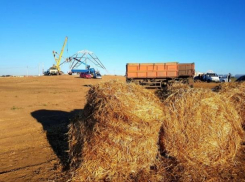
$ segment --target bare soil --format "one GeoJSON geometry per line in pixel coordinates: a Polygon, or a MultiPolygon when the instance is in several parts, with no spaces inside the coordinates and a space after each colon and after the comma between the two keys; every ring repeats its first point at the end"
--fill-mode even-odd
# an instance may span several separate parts
{"type": "Polygon", "coordinates": [[[0,162],[0,181],[46,181],[51,180],[60,181],[61,177],[59,173],[67,167],[67,156],[68,144],[66,134],[69,120],[73,115],[84,107],[86,99],[86,95],[90,85],[111,79],[116,79],[125,80],[125,77],[113,76],[105,76],[101,79],[82,79],[77,76],[52,76],[48,77],[42,76],[43,77],[5,78],[0,78],[0,162]]]}
{"type": "MultiPolygon", "coordinates": [[[[67,151],[68,149],[68,143],[66,134],[69,121],[76,113],[83,109],[86,102],[86,95],[90,85],[96,84],[102,81],[113,79],[125,80],[124,76],[105,76],[101,79],[82,79],[77,76],[73,76],[63,75],[65,76],[33,77],[18,77],[0,78],[0,182],[24,181],[66,181],[69,177],[66,171],[68,163],[67,151]]],[[[194,87],[212,88],[218,84],[211,83],[194,83],[194,87]]]]}

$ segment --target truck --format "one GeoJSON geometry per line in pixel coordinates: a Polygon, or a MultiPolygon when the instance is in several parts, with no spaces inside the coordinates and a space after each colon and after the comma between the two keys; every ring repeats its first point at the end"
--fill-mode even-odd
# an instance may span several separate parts
{"type": "Polygon", "coordinates": [[[95,70],[94,68],[90,68],[89,64],[88,66],[87,64],[86,69],[71,69],[69,73],[67,74],[72,75],[74,73],[80,74],[80,76],[82,72],[83,73],[90,74],[92,78],[100,79],[102,78],[100,72],[95,70]]]}
{"type": "Polygon", "coordinates": [[[195,64],[193,63],[185,63],[171,62],[167,62],[165,63],[127,63],[126,66],[126,81],[129,82],[133,82],[137,84],[142,85],[146,87],[162,87],[168,84],[170,84],[176,82],[188,83],[190,77],[192,80],[195,73],[195,64]]]}
{"type": "Polygon", "coordinates": [[[59,75],[59,73],[58,69],[54,66],[50,67],[46,72],[45,70],[44,75],[59,75]]]}
{"type": "Polygon", "coordinates": [[[208,82],[220,82],[220,78],[219,77],[216,73],[212,72],[207,72],[209,73],[204,74],[202,80],[208,82]]]}
{"type": "Polygon", "coordinates": [[[218,75],[220,80],[220,82],[228,82],[228,75],[218,75]]]}

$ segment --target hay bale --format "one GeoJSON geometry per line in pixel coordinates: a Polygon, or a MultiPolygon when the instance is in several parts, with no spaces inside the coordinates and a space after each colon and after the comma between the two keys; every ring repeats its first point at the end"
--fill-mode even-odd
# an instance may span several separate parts
{"type": "Polygon", "coordinates": [[[224,97],[209,90],[201,89],[190,89],[186,90],[180,90],[175,94],[169,97],[165,102],[166,105],[165,110],[165,115],[163,123],[163,131],[160,135],[160,142],[161,148],[165,150],[167,154],[175,158],[184,166],[187,171],[190,166],[197,171],[199,167],[203,166],[214,167],[227,165],[232,162],[240,147],[241,138],[243,133],[240,123],[240,118],[236,111],[231,103],[227,101],[224,97]]]}
{"type": "Polygon", "coordinates": [[[222,92],[223,93],[229,90],[234,89],[238,87],[239,87],[240,83],[236,82],[227,82],[223,83],[219,84],[219,85],[215,91],[222,92]]]}
{"type": "Polygon", "coordinates": [[[71,123],[69,133],[69,139],[71,166],[77,168],[77,174],[72,180],[87,181],[97,181],[101,180],[114,181],[127,181],[130,177],[135,175],[141,171],[150,170],[150,166],[154,163],[158,150],[158,140],[160,127],[162,122],[160,121],[163,117],[163,110],[157,97],[149,91],[141,87],[134,84],[127,84],[123,82],[112,80],[112,81],[101,83],[92,87],[89,91],[87,97],[87,103],[82,114],[71,123]],[[82,165],[76,165],[80,163],[82,165]]]}
{"type": "Polygon", "coordinates": [[[152,166],[150,171],[148,170],[144,170],[140,171],[135,175],[137,176],[133,176],[132,181],[133,182],[168,182],[173,181],[171,177],[167,176],[168,172],[167,174],[166,168],[168,168],[165,166],[166,164],[164,160],[163,161],[163,157],[159,156],[158,156],[156,160],[154,161],[154,165],[152,166]]]}
{"type": "Polygon", "coordinates": [[[165,87],[161,88],[163,89],[157,90],[155,92],[156,96],[163,102],[165,100],[171,95],[177,92],[178,92],[179,89],[186,89],[190,88],[190,85],[179,82],[175,82],[173,83],[169,85],[169,84],[165,87]]]}
{"type": "Polygon", "coordinates": [[[245,82],[240,83],[226,84],[225,84],[221,86],[221,88],[219,92],[220,93],[226,98],[231,101],[236,109],[242,120],[241,123],[244,129],[245,129],[245,82]]]}

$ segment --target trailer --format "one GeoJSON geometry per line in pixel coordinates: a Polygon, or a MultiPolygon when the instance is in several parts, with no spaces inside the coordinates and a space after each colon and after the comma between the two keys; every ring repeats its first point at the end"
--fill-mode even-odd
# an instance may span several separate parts
{"type": "Polygon", "coordinates": [[[195,73],[195,64],[193,63],[183,63],[173,62],[170,62],[166,63],[130,63],[126,64],[126,81],[129,82],[133,82],[140,85],[147,87],[162,87],[168,84],[170,84],[176,82],[188,83],[188,79],[193,77],[195,73]]]}

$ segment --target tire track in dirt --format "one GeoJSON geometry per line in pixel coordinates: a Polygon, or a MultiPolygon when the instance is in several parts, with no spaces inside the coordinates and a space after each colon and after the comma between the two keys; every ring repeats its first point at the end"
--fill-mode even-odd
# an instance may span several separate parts
{"type": "Polygon", "coordinates": [[[47,161],[41,163],[29,165],[27,166],[17,168],[5,171],[0,171],[0,175],[3,174],[12,172],[20,170],[27,168],[36,166],[44,164],[52,161],[56,160],[56,158],[52,158],[54,159],[51,159],[47,161]]]}

